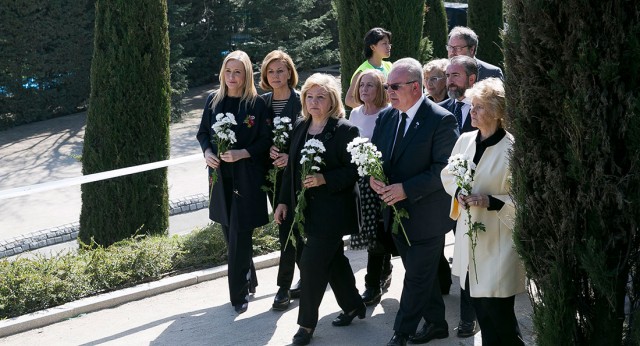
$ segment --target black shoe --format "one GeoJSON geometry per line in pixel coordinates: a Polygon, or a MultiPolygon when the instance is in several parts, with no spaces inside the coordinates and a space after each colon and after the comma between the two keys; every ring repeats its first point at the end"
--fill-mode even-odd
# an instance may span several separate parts
{"type": "Polygon", "coordinates": [[[366,307],[363,303],[361,306],[350,313],[349,314],[341,313],[337,318],[332,321],[332,326],[348,326],[356,316],[360,319],[364,319],[366,316],[366,307]]]}
{"type": "Polygon", "coordinates": [[[239,314],[241,314],[247,311],[248,307],[248,303],[241,303],[243,304],[234,305],[234,307],[235,311],[239,314]]]}
{"type": "Polygon", "coordinates": [[[370,306],[378,304],[380,302],[382,294],[381,290],[378,288],[366,288],[364,292],[361,296],[363,302],[366,306],[370,306]]]}
{"type": "Polygon", "coordinates": [[[461,338],[465,338],[470,337],[476,334],[478,331],[476,328],[476,322],[474,321],[463,321],[461,320],[458,325],[457,330],[457,336],[461,338]]]}
{"type": "Polygon", "coordinates": [[[434,339],[440,339],[447,338],[449,335],[448,328],[442,326],[438,326],[433,323],[425,322],[421,330],[417,333],[410,339],[410,343],[415,344],[421,344],[426,343],[434,339]]]}
{"type": "Polygon", "coordinates": [[[387,346],[405,346],[409,337],[408,335],[403,333],[397,332],[396,331],[390,340],[387,344],[387,346]]]}
{"type": "Polygon", "coordinates": [[[308,345],[310,342],[313,335],[313,330],[310,331],[310,332],[305,329],[301,327],[294,336],[292,340],[292,344],[295,345],[308,345]]]}
{"type": "Polygon", "coordinates": [[[390,286],[392,278],[392,276],[390,273],[387,277],[383,277],[380,281],[380,288],[382,291],[386,291],[390,286]]]}
{"type": "Polygon", "coordinates": [[[288,289],[280,288],[274,298],[274,301],[272,305],[272,309],[278,311],[283,311],[287,309],[289,307],[290,303],[290,294],[288,289]]]}
{"type": "Polygon", "coordinates": [[[300,288],[301,290],[300,280],[298,280],[298,282],[292,287],[289,289],[291,299],[299,299],[300,297],[300,288]]]}

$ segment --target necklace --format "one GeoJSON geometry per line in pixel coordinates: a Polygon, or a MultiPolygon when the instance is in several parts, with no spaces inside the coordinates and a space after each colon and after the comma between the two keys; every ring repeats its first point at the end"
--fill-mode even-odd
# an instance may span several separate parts
{"type": "Polygon", "coordinates": [[[318,129],[320,130],[312,131],[314,132],[313,134],[311,130],[312,126],[310,125],[307,132],[307,133],[305,137],[305,141],[309,140],[311,138],[316,138],[316,136],[322,133],[329,119],[328,117],[326,118],[322,126],[318,129]]]}

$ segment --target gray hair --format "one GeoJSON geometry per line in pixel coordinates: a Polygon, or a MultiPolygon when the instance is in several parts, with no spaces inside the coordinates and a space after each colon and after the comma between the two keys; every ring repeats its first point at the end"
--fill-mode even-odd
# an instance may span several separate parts
{"type": "Polygon", "coordinates": [[[447,39],[451,39],[453,37],[460,37],[465,41],[468,46],[474,47],[474,54],[477,54],[478,43],[479,43],[477,34],[471,29],[467,27],[459,26],[455,26],[450,32],[447,39]]]}
{"type": "Polygon", "coordinates": [[[418,82],[421,89],[423,88],[423,75],[422,66],[419,61],[413,58],[402,58],[393,63],[391,71],[398,69],[402,69],[408,73],[412,80],[418,82]]]}

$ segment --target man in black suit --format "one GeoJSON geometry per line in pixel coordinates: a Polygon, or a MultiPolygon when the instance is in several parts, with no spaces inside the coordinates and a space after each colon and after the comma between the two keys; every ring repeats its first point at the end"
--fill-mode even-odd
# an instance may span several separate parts
{"type": "MultiPolygon", "coordinates": [[[[476,60],[464,55],[460,55],[451,58],[445,74],[447,78],[447,84],[449,99],[438,104],[453,113],[458,122],[460,133],[476,130],[471,124],[471,117],[469,116],[471,105],[469,101],[465,96],[465,92],[474,85],[478,71],[476,60]]],[[[457,329],[457,336],[463,338],[470,337],[477,333],[476,324],[476,314],[471,302],[469,292],[461,287],[460,292],[460,319],[457,329]]],[[[443,275],[451,275],[451,271],[445,272],[441,269],[440,274],[440,281],[443,275]]]]}
{"type": "MultiPolygon", "coordinates": [[[[441,294],[437,275],[438,265],[446,234],[455,225],[448,215],[450,198],[444,190],[439,175],[446,164],[459,134],[456,121],[452,114],[424,97],[422,90],[422,70],[419,62],[411,58],[403,58],[394,63],[385,86],[394,108],[379,114],[371,141],[382,151],[383,170],[389,180],[389,184],[370,178],[370,185],[385,203],[407,211],[410,218],[403,218],[402,223],[411,245],[407,244],[401,229],[393,238],[402,259],[405,270],[404,284],[399,307],[394,326],[395,333],[387,345],[404,345],[411,338],[412,343],[422,343],[448,337],[448,325],[445,319],[445,305],[441,294]],[[425,320],[423,327],[416,333],[421,318],[425,320]]],[[[387,207],[383,212],[385,227],[390,230],[393,220],[392,209],[387,207]]]]}
{"type": "Polygon", "coordinates": [[[448,36],[448,42],[447,46],[448,56],[450,59],[456,56],[465,55],[475,59],[477,64],[478,73],[476,81],[479,81],[491,77],[497,77],[504,81],[504,77],[502,71],[499,67],[492,65],[475,57],[478,49],[478,37],[474,31],[467,27],[457,26],[451,30],[448,36]]]}

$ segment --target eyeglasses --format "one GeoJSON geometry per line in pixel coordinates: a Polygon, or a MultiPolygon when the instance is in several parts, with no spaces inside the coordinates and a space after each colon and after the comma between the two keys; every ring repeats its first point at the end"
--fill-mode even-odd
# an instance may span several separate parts
{"type": "Polygon", "coordinates": [[[461,46],[452,46],[446,45],[447,52],[448,51],[453,51],[457,53],[458,53],[463,49],[469,47],[469,45],[461,46]]]}
{"type": "Polygon", "coordinates": [[[414,81],[410,81],[405,83],[383,84],[384,89],[387,90],[390,88],[391,90],[396,91],[402,86],[404,85],[408,85],[417,82],[415,79],[414,81]]]}
{"type": "Polygon", "coordinates": [[[444,76],[440,76],[442,77],[431,77],[426,80],[428,84],[435,84],[441,80],[447,78],[444,76]]]}

